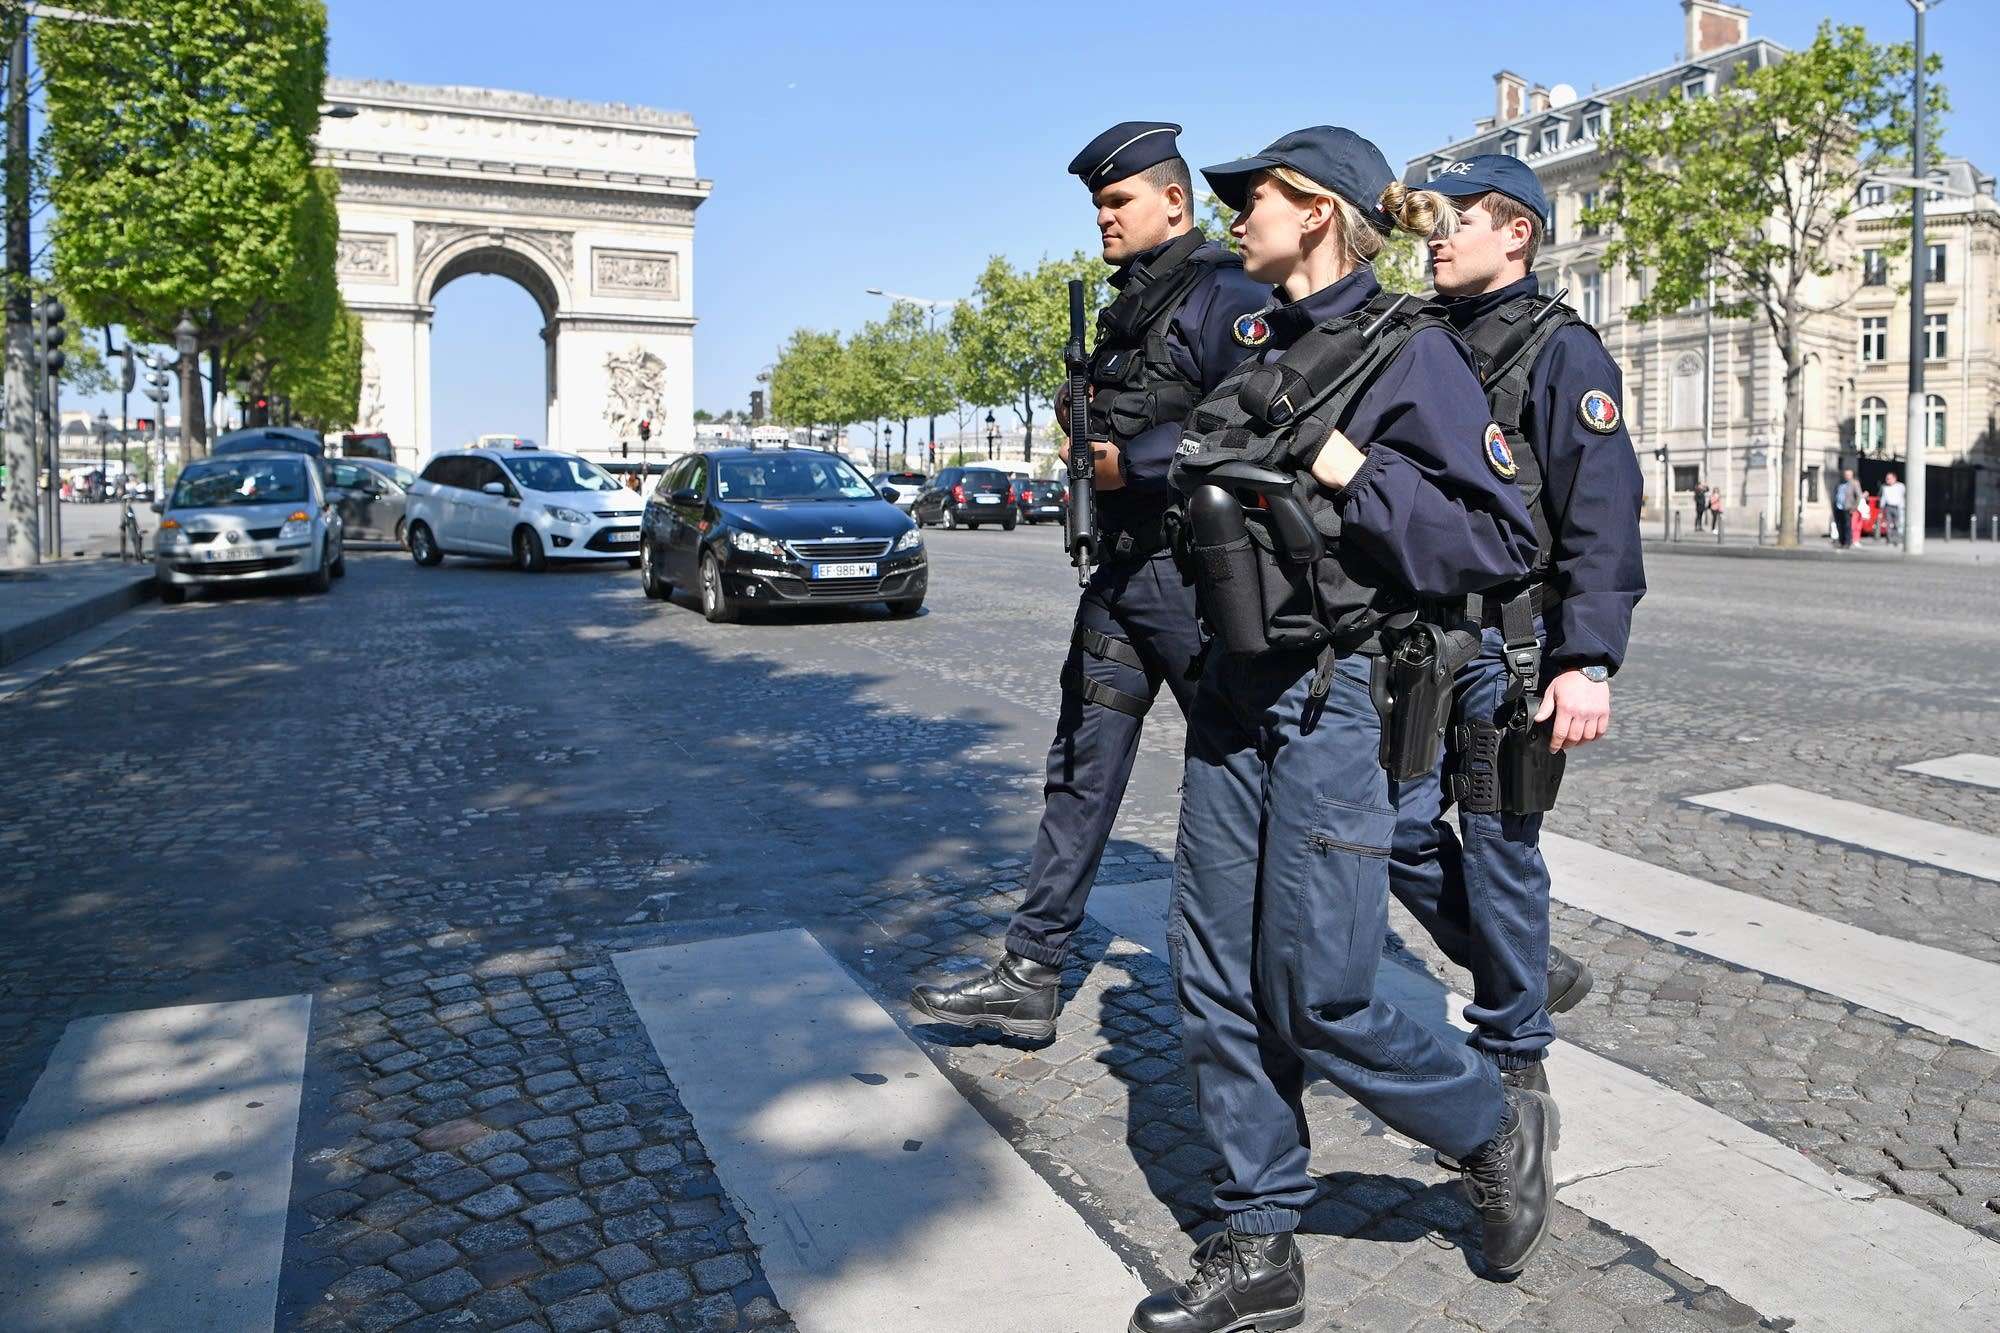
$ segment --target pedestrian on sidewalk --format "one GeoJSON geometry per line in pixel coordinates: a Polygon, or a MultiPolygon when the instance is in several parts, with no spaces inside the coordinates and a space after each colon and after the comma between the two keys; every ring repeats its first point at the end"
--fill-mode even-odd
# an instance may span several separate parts
{"type": "Polygon", "coordinates": [[[1708,497],[1708,510],[1710,529],[1718,534],[1721,530],[1724,505],[1724,495],[1721,487],[1717,486],[1710,489],[1708,497]]]}
{"type": "Polygon", "coordinates": [[[1901,540],[1903,528],[1906,486],[1893,471],[1886,474],[1880,497],[1884,520],[1877,533],[1886,542],[1896,542],[1901,540]]]}
{"type": "Polygon", "coordinates": [[[1853,538],[1853,509],[1859,498],[1860,488],[1851,469],[1845,469],[1832,497],[1833,508],[1834,533],[1837,546],[1842,549],[1851,549],[1853,538]]]}
{"type": "Polygon", "coordinates": [[[1709,488],[1705,480],[1697,478],[1693,492],[1694,520],[1694,531],[1702,531],[1705,518],[1708,512],[1708,504],[1709,488]]]}

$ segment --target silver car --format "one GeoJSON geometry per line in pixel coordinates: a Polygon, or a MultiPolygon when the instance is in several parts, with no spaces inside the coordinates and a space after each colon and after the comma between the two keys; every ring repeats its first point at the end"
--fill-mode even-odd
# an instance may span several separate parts
{"type": "Polygon", "coordinates": [[[391,461],[362,458],[325,459],[322,477],[330,482],[330,493],[342,518],[344,540],[390,542],[401,547],[405,541],[405,521],[408,489],[418,480],[414,472],[391,461]]]}
{"type": "Polygon", "coordinates": [[[332,578],[344,575],[343,520],[329,502],[317,460],[299,453],[261,451],[200,459],[182,471],[168,500],[154,507],[162,515],[156,539],[156,577],[160,598],[171,605],[185,601],[191,589],[209,584],[301,579],[309,592],[326,592],[332,578]]]}

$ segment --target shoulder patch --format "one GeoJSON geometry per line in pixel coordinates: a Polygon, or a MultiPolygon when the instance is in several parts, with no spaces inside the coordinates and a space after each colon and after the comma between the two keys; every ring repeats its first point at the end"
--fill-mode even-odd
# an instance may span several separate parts
{"type": "Polygon", "coordinates": [[[1490,469],[1502,480],[1514,480],[1519,470],[1502,429],[1497,423],[1488,423],[1484,438],[1484,454],[1490,469]]]}
{"type": "Polygon", "coordinates": [[[1614,399],[1603,390],[1591,389],[1584,394],[1579,404],[1578,415],[1582,424],[1595,433],[1610,434],[1616,431],[1621,423],[1620,409],[1614,399]]]}
{"type": "Polygon", "coordinates": [[[1232,327],[1233,338],[1239,345],[1247,347],[1258,347],[1268,342],[1272,330],[1260,311],[1238,316],[1232,327]]]}

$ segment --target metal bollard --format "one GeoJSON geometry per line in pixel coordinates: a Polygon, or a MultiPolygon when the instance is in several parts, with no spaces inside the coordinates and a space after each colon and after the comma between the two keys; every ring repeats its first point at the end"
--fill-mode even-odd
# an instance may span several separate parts
{"type": "Polygon", "coordinates": [[[1762,547],[1766,542],[1766,532],[1768,516],[1765,512],[1760,511],[1758,517],[1758,527],[1757,546],[1762,547]]]}
{"type": "Polygon", "coordinates": [[[1990,540],[2000,542],[2000,516],[1994,516],[1990,518],[1990,540]]]}
{"type": "Polygon", "coordinates": [[[1948,543],[1952,540],[1952,518],[1948,513],[1944,519],[1944,523],[1943,540],[1948,543]]]}
{"type": "Polygon", "coordinates": [[[1678,543],[1680,540],[1682,515],[1677,511],[1672,514],[1672,541],[1678,543]]]}
{"type": "Polygon", "coordinates": [[[1723,541],[1723,515],[1715,512],[1712,516],[1712,523],[1716,544],[1721,545],[1723,541]]]}

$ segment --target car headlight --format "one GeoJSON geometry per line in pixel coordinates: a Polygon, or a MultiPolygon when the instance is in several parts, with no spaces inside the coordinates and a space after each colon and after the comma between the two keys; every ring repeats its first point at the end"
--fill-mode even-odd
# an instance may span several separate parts
{"type": "Polygon", "coordinates": [[[731,546],[739,552],[759,554],[776,559],[785,559],[788,555],[783,543],[775,539],[757,534],[744,532],[730,532],[729,539],[731,546]]]}
{"type": "Polygon", "coordinates": [[[279,533],[279,541],[308,539],[311,532],[311,517],[303,511],[295,511],[282,526],[279,533]]]}
{"type": "Polygon", "coordinates": [[[904,533],[897,541],[894,548],[897,551],[906,551],[921,548],[923,544],[921,532],[917,528],[912,528],[904,533]]]}
{"type": "Polygon", "coordinates": [[[590,520],[587,515],[579,511],[565,507],[557,506],[548,506],[545,511],[554,521],[577,525],[587,524],[590,520]]]}

